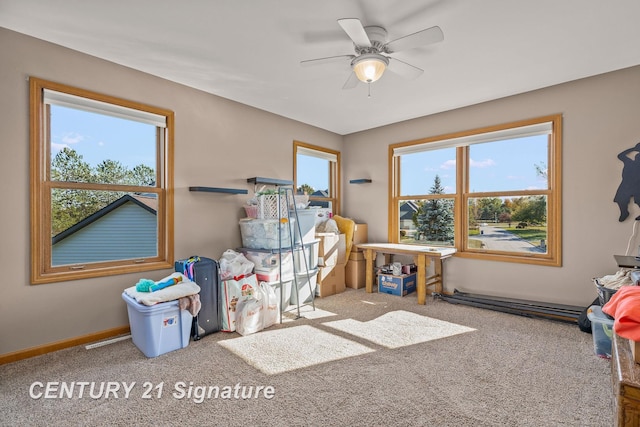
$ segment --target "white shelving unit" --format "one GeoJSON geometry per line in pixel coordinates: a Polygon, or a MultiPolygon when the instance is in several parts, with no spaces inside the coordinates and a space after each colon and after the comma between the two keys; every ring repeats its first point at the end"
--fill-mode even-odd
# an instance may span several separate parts
{"type": "Polygon", "coordinates": [[[298,279],[304,274],[309,288],[312,309],[315,310],[315,290],[312,286],[312,271],[317,269],[317,257],[315,257],[315,266],[309,265],[314,256],[307,256],[307,249],[310,254],[317,253],[313,245],[319,245],[319,241],[303,242],[303,233],[299,219],[297,206],[293,203],[293,207],[287,214],[287,219],[291,218],[295,219],[293,228],[287,224],[286,230],[289,234],[288,245],[283,242],[281,229],[284,218],[280,208],[281,198],[287,201],[294,200],[295,193],[292,181],[258,177],[248,178],[247,182],[254,184],[256,191],[259,184],[275,187],[278,198],[277,202],[278,210],[278,249],[257,249],[241,248],[241,250],[270,252],[279,255],[279,263],[280,305],[280,322],[282,322],[282,313],[295,309],[297,317],[300,318],[300,307],[310,303],[301,300],[299,293],[298,279]],[[284,287],[286,282],[283,278],[283,253],[292,253],[293,271],[292,296],[295,295],[295,303],[290,305],[295,308],[284,307],[284,287]],[[299,266],[296,257],[305,261],[299,266]],[[296,244],[296,231],[300,241],[296,244]],[[301,266],[304,272],[299,272],[301,266]]]}

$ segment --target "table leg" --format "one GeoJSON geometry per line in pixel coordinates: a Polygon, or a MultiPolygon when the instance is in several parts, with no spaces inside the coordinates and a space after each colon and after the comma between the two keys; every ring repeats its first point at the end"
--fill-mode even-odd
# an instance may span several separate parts
{"type": "Polygon", "coordinates": [[[422,254],[417,256],[417,270],[416,287],[418,302],[421,306],[426,304],[426,289],[427,291],[426,280],[427,256],[422,254]]]}
{"type": "Polygon", "coordinates": [[[366,287],[365,288],[367,293],[373,293],[373,266],[376,254],[376,252],[371,249],[365,249],[364,252],[366,262],[365,283],[366,287]]]}
{"type": "Polygon", "coordinates": [[[441,294],[443,291],[443,285],[444,279],[442,271],[442,265],[443,261],[440,257],[439,259],[435,261],[435,263],[434,268],[437,281],[435,283],[435,292],[441,294]]]}

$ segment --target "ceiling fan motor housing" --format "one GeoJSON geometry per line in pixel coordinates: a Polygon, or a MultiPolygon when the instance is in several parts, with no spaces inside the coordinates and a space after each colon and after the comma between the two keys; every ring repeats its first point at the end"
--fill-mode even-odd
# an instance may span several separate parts
{"type": "Polygon", "coordinates": [[[377,26],[368,26],[364,28],[366,33],[371,43],[371,46],[355,46],[355,50],[358,55],[369,53],[378,53],[385,52],[385,45],[387,41],[387,32],[384,28],[377,26]]]}

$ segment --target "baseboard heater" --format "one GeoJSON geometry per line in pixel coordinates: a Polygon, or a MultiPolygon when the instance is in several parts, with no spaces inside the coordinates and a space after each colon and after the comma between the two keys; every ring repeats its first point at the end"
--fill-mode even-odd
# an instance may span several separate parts
{"type": "Polygon", "coordinates": [[[543,318],[571,323],[577,323],[577,320],[584,307],[566,305],[499,297],[474,294],[459,291],[455,288],[453,294],[433,293],[434,298],[438,298],[453,304],[461,304],[529,317],[543,318]]]}

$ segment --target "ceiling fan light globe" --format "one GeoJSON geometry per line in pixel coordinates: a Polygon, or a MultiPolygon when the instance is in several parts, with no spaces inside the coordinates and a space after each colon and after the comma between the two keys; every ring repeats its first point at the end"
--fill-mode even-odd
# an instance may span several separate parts
{"type": "Polygon", "coordinates": [[[371,83],[377,81],[383,74],[389,62],[385,56],[378,54],[363,54],[355,59],[352,64],[353,70],[360,81],[367,83],[371,83]]]}

